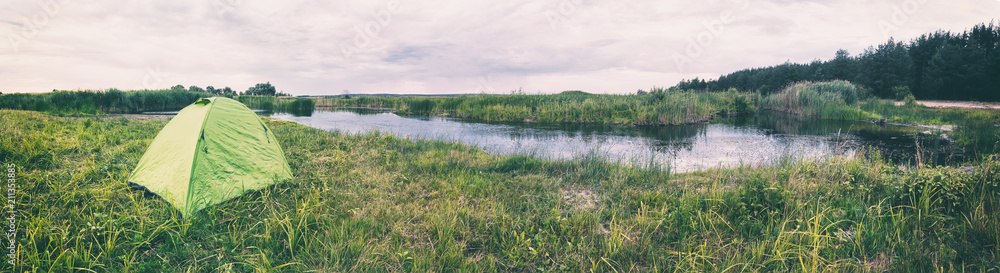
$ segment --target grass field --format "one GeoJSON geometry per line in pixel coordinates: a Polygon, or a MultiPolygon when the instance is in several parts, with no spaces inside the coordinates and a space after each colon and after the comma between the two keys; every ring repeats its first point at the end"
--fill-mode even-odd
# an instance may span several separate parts
{"type": "Polygon", "coordinates": [[[125,180],[148,144],[166,122],[105,118],[64,118],[26,111],[0,110],[0,162],[15,165],[17,210],[17,266],[2,265],[4,269],[19,272],[467,272],[479,271],[570,272],[763,272],[786,271],[819,272],[920,272],[939,271],[1000,272],[1000,193],[1000,162],[996,156],[985,156],[971,173],[951,167],[904,168],[886,164],[875,154],[821,161],[787,162],[770,167],[718,169],[679,175],[640,166],[625,166],[591,156],[565,161],[548,161],[526,156],[496,156],[456,143],[402,139],[379,133],[347,135],[322,131],[287,122],[267,121],[284,148],[296,179],[209,208],[191,219],[184,219],[164,201],[128,187],[125,180]]]}

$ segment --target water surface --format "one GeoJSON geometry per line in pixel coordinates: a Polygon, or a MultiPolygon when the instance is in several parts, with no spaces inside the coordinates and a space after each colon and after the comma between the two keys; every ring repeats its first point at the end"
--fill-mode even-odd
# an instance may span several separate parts
{"type": "Polygon", "coordinates": [[[818,159],[835,155],[851,156],[863,149],[878,150],[887,158],[899,162],[913,161],[919,142],[927,160],[945,160],[953,154],[946,151],[936,135],[917,137],[923,129],[901,126],[880,127],[866,122],[815,120],[800,121],[792,117],[776,114],[760,114],[753,116],[717,119],[712,122],[679,126],[634,127],[622,126],[503,123],[473,122],[445,117],[399,116],[384,110],[356,109],[327,109],[316,111],[310,116],[297,116],[285,113],[273,113],[272,118],[296,122],[310,127],[355,134],[376,130],[404,137],[462,142],[496,154],[530,154],[551,159],[568,159],[591,153],[628,164],[654,164],[670,167],[673,172],[684,172],[740,165],[765,165],[784,160],[818,159]]]}

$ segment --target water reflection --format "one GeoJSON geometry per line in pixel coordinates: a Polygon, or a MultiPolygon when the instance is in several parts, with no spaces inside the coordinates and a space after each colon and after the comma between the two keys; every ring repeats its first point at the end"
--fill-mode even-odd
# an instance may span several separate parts
{"type": "MultiPolygon", "coordinates": [[[[556,159],[570,158],[593,152],[613,160],[643,164],[651,162],[670,167],[676,172],[686,172],[722,166],[771,164],[781,160],[817,159],[834,155],[852,155],[863,147],[872,146],[899,161],[912,159],[918,142],[914,137],[918,129],[899,126],[881,127],[865,122],[830,121],[800,121],[790,117],[772,114],[720,119],[709,123],[678,126],[635,127],[559,124],[485,123],[438,117],[400,117],[383,109],[319,109],[310,116],[298,116],[281,113],[272,114],[273,118],[291,121],[315,128],[353,133],[375,130],[387,132],[403,137],[456,141],[479,147],[488,152],[500,154],[529,154],[556,159]]],[[[922,140],[922,147],[933,148],[934,141],[922,140]]]]}

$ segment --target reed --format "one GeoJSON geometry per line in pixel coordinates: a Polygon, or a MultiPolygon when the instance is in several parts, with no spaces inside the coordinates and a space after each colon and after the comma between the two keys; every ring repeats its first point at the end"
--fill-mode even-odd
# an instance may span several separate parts
{"type": "Polygon", "coordinates": [[[255,109],[269,111],[274,111],[287,112],[301,116],[309,116],[314,112],[316,102],[314,99],[300,98],[294,98],[267,96],[238,96],[236,99],[251,109],[255,109]]]}
{"type": "Polygon", "coordinates": [[[56,91],[45,93],[13,93],[0,95],[0,109],[30,110],[44,112],[59,115],[97,115],[111,113],[139,113],[149,111],[170,111],[177,110],[192,103],[200,98],[213,96],[207,93],[168,89],[164,90],[147,90],[123,91],[116,89],[109,89],[105,90],[56,91]]]}
{"type": "Polygon", "coordinates": [[[318,99],[317,105],[335,107],[353,107],[394,108],[397,114],[432,115],[439,115],[491,122],[520,122],[643,125],[671,125],[686,124],[707,121],[720,113],[752,112],[753,108],[748,94],[733,91],[729,92],[701,93],[684,91],[672,91],[660,88],[656,88],[645,94],[621,95],[590,94],[578,91],[569,91],[552,95],[531,95],[516,93],[508,95],[465,95],[457,97],[377,97],[357,96],[351,99],[335,98],[318,99]]]}

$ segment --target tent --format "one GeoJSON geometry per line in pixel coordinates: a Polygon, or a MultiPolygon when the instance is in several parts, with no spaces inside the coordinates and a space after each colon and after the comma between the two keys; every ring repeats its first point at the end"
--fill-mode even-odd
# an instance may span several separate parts
{"type": "Polygon", "coordinates": [[[280,146],[273,134],[254,112],[239,102],[228,98],[216,97],[201,99],[181,110],[156,136],[128,179],[129,184],[134,187],[147,190],[158,195],[176,208],[186,217],[209,206],[223,202],[261,188],[292,178],[291,172],[280,146]]]}

